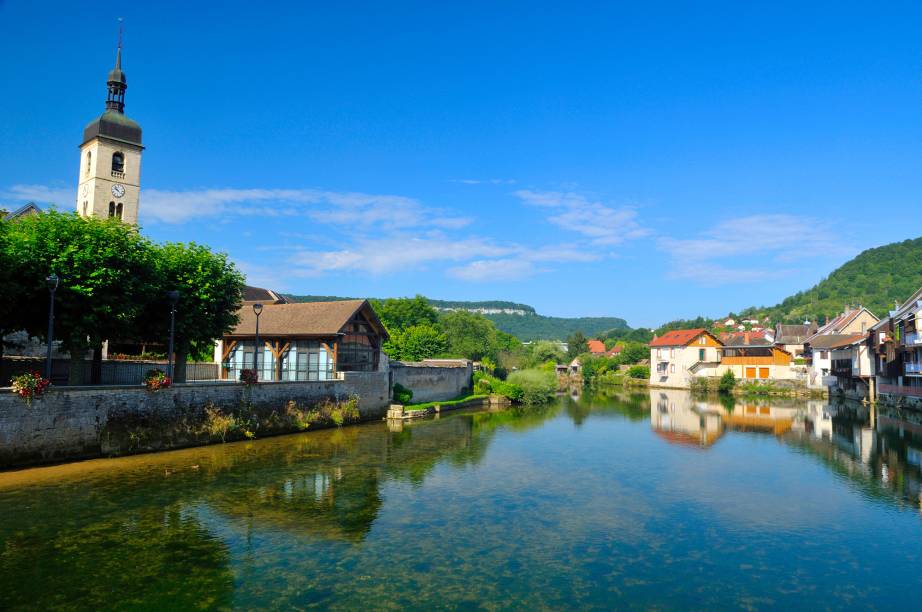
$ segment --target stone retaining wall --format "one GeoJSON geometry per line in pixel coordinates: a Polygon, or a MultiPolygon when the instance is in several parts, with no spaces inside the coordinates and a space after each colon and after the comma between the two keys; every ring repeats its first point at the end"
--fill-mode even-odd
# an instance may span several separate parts
{"type": "Polygon", "coordinates": [[[420,403],[449,400],[471,392],[472,362],[465,360],[427,360],[420,362],[408,362],[392,361],[390,365],[392,385],[399,384],[413,391],[412,403],[420,403]]]}
{"type": "MultiPolygon", "coordinates": [[[[342,380],[307,382],[267,382],[248,388],[238,383],[192,383],[152,392],[142,387],[52,387],[44,397],[34,400],[30,407],[7,388],[0,389],[0,469],[13,466],[166,449],[208,443],[199,436],[182,435],[180,424],[198,419],[209,405],[227,411],[244,409],[259,412],[283,411],[290,401],[305,407],[323,401],[359,396],[358,408],[362,419],[380,418],[386,413],[390,395],[387,372],[345,372],[342,380]]],[[[270,433],[283,433],[298,430],[282,423],[270,433]]]]}

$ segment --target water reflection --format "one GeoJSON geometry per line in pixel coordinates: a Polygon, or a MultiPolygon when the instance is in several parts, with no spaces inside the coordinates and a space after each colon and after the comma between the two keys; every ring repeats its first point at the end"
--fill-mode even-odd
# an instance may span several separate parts
{"type": "Polygon", "coordinates": [[[680,390],[650,390],[650,423],[656,434],[668,443],[703,449],[709,449],[730,431],[772,435],[780,441],[818,458],[838,475],[849,479],[866,493],[903,505],[922,506],[922,415],[916,412],[854,403],[766,398],[726,400],[722,398],[702,397],[680,390]]]}
{"type": "Polygon", "coordinates": [[[613,605],[666,608],[907,606],[919,581],[911,562],[922,556],[922,522],[914,511],[919,507],[922,419],[908,413],[826,402],[700,399],[682,391],[588,391],[563,394],[550,406],[449,414],[396,426],[383,423],[166,453],[0,474],[0,609],[223,608],[248,609],[394,607],[609,608],[613,605]]]}

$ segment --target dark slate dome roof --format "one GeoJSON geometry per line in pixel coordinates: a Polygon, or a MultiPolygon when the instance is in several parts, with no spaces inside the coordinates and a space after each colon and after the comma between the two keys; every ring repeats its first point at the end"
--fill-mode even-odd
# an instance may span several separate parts
{"type": "Polygon", "coordinates": [[[105,137],[138,145],[142,144],[142,131],[140,125],[123,114],[112,110],[108,110],[99,117],[87,125],[84,130],[83,143],[87,142],[96,137],[105,137]]]}
{"type": "Polygon", "coordinates": [[[107,82],[116,82],[124,84],[127,84],[126,74],[118,67],[109,72],[107,82]]]}

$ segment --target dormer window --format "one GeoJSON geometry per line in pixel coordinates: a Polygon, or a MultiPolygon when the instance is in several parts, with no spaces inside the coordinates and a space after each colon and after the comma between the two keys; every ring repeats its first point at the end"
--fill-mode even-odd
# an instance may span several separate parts
{"type": "Polygon", "coordinates": [[[120,152],[115,152],[112,156],[112,175],[120,178],[124,176],[124,154],[120,152]]]}

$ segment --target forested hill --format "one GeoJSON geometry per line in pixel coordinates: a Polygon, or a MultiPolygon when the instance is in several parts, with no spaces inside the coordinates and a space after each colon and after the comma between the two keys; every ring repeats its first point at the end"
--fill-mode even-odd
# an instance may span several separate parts
{"type": "MultiPolygon", "coordinates": [[[[592,317],[572,318],[550,317],[539,315],[532,306],[507,301],[454,301],[428,300],[431,305],[439,310],[462,309],[480,313],[493,322],[498,329],[513,335],[523,342],[543,339],[564,340],[575,332],[580,331],[587,337],[591,338],[610,330],[630,329],[625,319],[614,317],[592,317]]],[[[334,301],[357,298],[308,295],[304,296],[288,295],[291,300],[299,302],[334,301]]]]}
{"type": "Polygon", "coordinates": [[[824,321],[841,312],[846,305],[862,305],[881,318],[892,309],[895,301],[904,301],[922,285],[922,237],[866,250],[834,271],[825,279],[810,289],[798,293],[771,307],[755,307],[747,309],[739,314],[744,317],[748,315],[768,316],[775,322],[824,321]]]}
{"type": "Polygon", "coordinates": [[[603,332],[618,329],[629,329],[627,322],[623,318],[609,317],[589,317],[571,318],[551,317],[534,314],[521,315],[507,314],[486,314],[487,318],[494,322],[497,328],[513,335],[523,341],[542,340],[564,340],[575,332],[579,331],[589,338],[597,337],[603,332]]]}

